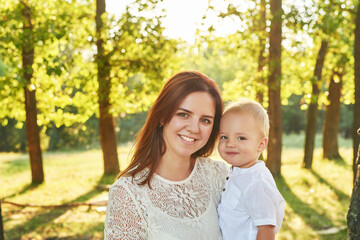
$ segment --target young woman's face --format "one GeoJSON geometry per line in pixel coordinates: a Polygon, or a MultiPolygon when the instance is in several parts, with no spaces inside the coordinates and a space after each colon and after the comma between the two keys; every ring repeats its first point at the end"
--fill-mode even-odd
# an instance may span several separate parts
{"type": "Polygon", "coordinates": [[[206,92],[193,92],[186,96],[175,111],[175,112],[171,119],[164,127],[163,136],[166,146],[166,151],[163,157],[172,159],[175,158],[185,158],[189,159],[191,155],[203,147],[207,142],[211,134],[214,122],[215,112],[215,105],[212,96],[206,92]]]}

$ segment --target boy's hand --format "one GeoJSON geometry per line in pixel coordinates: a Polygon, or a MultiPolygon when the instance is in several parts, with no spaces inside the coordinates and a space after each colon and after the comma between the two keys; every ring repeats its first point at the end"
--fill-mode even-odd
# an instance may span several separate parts
{"type": "Polygon", "coordinates": [[[257,236],[256,240],[275,240],[275,226],[271,225],[265,225],[261,226],[258,226],[258,229],[257,236]]]}

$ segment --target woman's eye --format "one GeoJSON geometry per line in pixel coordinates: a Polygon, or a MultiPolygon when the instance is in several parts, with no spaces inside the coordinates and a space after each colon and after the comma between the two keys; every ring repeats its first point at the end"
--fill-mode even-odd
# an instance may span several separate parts
{"type": "Polygon", "coordinates": [[[176,114],[177,116],[184,117],[188,117],[188,114],[183,112],[180,112],[176,114]]]}
{"type": "Polygon", "coordinates": [[[238,139],[236,140],[246,140],[246,138],[241,136],[236,138],[238,139]]]}
{"type": "Polygon", "coordinates": [[[208,119],[202,119],[201,121],[204,123],[209,124],[212,122],[208,119]]]}

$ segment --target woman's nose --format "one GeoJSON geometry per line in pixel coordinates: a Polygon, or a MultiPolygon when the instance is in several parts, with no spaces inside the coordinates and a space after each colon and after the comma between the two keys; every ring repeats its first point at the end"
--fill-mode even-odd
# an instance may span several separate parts
{"type": "Polygon", "coordinates": [[[198,133],[200,132],[199,121],[195,119],[192,119],[187,126],[188,130],[192,132],[193,133],[198,133]]]}

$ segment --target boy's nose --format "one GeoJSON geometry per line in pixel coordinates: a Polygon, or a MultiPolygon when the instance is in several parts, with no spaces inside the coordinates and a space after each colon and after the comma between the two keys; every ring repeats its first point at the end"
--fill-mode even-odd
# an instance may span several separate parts
{"type": "Polygon", "coordinates": [[[226,146],[229,147],[234,147],[235,146],[234,142],[230,139],[229,138],[226,142],[226,146]]]}

